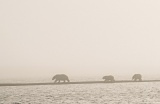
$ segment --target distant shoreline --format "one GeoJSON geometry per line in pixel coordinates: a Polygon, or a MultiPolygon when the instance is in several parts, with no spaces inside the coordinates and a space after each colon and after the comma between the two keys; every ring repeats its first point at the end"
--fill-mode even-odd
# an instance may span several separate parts
{"type": "Polygon", "coordinates": [[[124,80],[118,80],[114,82],[110,82],[98,81],[89,81],[75,82],[70,82],[62,83],[64,82],[58,83],[51,82],[41,83],[0,83],[0,86],[28,86],[43,85],[62,85],[77,84],[92,84],[101,83],[105,84],[110,83],[135,83],[150,82],[160,82],[160,80],[148,80],[138,81],[124,80]]]}

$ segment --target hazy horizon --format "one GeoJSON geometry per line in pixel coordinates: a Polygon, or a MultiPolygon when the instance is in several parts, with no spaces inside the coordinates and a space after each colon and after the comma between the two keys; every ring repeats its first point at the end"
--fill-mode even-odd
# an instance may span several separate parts
{"type": "Polygon", "coordinates": [[[152,1],[148,0],[132,1],[125,0],[119,1],[113,0],[101,1],[93,0],[77,1],[71,0],[63,1],[41,0],[2,0],[0,3],[0,55],[0,78],[28,77],[51,76],[62,73],[72,76],[88,76],[115,75],[132,75],[136,73],[140,73],[143,75],[150,76],[154,75],[159,76],[160,62],[160,32],[159,28],[160,24],[160,1],[156,0],[152,1]]]}

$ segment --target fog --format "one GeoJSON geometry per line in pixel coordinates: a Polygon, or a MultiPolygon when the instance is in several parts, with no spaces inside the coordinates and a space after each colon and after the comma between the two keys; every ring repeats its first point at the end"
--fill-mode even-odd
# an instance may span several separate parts
{"type": "Polygon", "coordinates": [[[160,32],[159,28],[160,24],[160,0],[128,0],[123,0],[119,1],[115,0],[82,0],[78,1],[74,0],[7,0],[1,0],[0,5],[0,78],[29,77],[52,76],[58,73],[62,73],[74,76],[98,76],[111,74],[114,75],[131,75],[137,73],[150,76],[153,75],[158,75],[160,67],[160,32]]]}

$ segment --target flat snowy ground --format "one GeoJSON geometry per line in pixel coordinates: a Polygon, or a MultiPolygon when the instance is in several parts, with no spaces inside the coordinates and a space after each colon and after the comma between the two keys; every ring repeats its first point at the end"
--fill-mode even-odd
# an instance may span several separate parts
{"type": "Polygon", "coordinates": [[[60,85],[52,86],[54,85],[38,86],[16,86],[4,87],[0,87],[0,104],[14,104],[18,103],[23,104],[160,104],[160,82],[144,82],[140,83],[120,83],[100,84],[89,84],[81,85],[83,84],[77,85],[60,85]]]}

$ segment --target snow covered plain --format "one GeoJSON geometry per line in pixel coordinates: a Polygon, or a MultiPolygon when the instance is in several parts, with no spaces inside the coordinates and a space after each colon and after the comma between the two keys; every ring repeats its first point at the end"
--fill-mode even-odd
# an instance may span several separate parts
{"type": "Polygon", "coordinates": [[[63,85],[54,85],[34,86],[16,86],[0,87],[0,104],[160,104],[160,82],[144,82],[140,83],[117,83],[97,84],[91,84],[63,85]]]}

